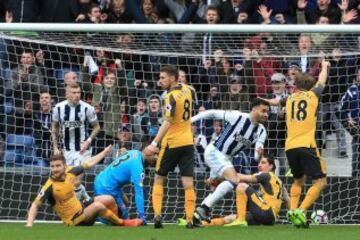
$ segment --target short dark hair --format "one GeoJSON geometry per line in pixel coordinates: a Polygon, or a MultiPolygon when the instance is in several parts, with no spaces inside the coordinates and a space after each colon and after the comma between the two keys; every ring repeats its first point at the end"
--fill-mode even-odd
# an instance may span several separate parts
{"type": "Polygon", "coordinates": [[[179,71],[179,69],[174,65],[169,65],[161,67],[160,72],[164,72],[171,76],[175,77],[175,80],[178,81],[179,71]]]}
{"type": "Polygon", "coordinates": [[[215,5],[209,5],[206,10],[206,14],[209,10],[216,11],[220,17],[220,12],[218,7],[215,5]]]}
{"type": "Polygon", "coordinates": [[[296,87],[300,90],[304,90],[309,91],[315,84],[316,83],[314,77],[307,73],[300,73],[296,75],[295,76],[295,83],[296,87]]]}
{"type": "Polygon", "coordinates": [[[266,106],[270,106],[270,105],[267,101],[260,98],[256,98],[252,100],[251,105],[251,109],[253,109],[255,107],[262,105],[266,106]]]}
{"type": "Polygon", "coordinates": [[[94,8],[99,8],[101,11],[101,8],[99,4],[95,3],[91,3],[88,7],[87,12],[88,14],[92,14],[91,13],[94,8]]]}
{"type": "Polygon", "coordinates": [[[137,103],[142,102],[146,105],[147,104],[147,100],[144,98],[138,98],[137,101],[137,103]]]}
{"type": "Polygon", "coordinates": [[[270,154],[264,153],[262,156],[262,158],[266,158],[268,163],[273,166],[272,171],[274,172],[276,169],[276,165],[274,157],[270,154]]]}
{"type": "Polygon", "coordinates": [[[22,50],[22,54],[25,54],[23,53],[27,54],[31,54],[33,57],[34,53],[31,49],[25,48],[22,50]]]}
{"type": "Polygon", "coordinates": [[[61,161],[64,163],[66,163],[65,159],[63,155],[58,155],[60,154],[56,155],[52,155],[49,160],[49,162],[56,161],[60,160],[61,161]]]}

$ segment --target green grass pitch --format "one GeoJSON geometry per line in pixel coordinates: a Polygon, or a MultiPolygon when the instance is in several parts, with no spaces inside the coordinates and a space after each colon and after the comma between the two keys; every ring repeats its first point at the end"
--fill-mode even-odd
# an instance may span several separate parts
{"type": "Polygon", "coordinates": [[[313,226],[309,229],[297,229],[289,225],[280,225],[271,227],[261,226],[253,226],[245,228],[241,227],[233,227],[229,228],[221,227],[212,227],[197,229],[187,229],[173,225],[166,225],[164,229],[153,229],[152,225],[144,227],[132,228],[98,225],[91,227],[67,227],[61,224],[36,224],[31,228],[26,228],[22,223],[0,223],[0,240],[23,240],[27,239],[40,240],[93,240],[162,240],[222,240],[227,239],[232,240],[249,239],[264,240],[291,240],[295,239],[310,240],[338,240],[342,239],[351,240],[360,239],[360,226],[347,226],[335,225],[313,226]]]}

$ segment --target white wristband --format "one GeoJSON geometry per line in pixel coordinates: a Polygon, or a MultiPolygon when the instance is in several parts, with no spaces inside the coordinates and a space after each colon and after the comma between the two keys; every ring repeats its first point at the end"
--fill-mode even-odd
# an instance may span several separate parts
{"type": "Polygon", "coordinates": [[[90,136],[86,141],[91,144],[92,140],[92,138],[90,136]]]}
{"type": "Polygon", "coordinates": [[[152,146],[157,147],[158,145],[159,144],[155,141],[152,141],[151,144],[152,146]]]}

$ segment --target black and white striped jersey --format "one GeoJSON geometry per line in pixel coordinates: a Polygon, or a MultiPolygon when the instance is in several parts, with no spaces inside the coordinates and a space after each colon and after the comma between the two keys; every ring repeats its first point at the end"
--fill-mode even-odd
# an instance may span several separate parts
{"type": "Polygon", "coordinates": [[[96,113],[94,107],[85,102],[81,101],[75,106],[72,105],[66,100],[59,103],[54,107],[52,121],[54,122],[58,122],[60,125],[61,138],[62,148],[68,151],[73,150],[80,151],[81,146],[81,142],[85,140],[88,136],[89,130],[89,123],[93,124],[98,121],[96,113]]]}
{"type": "Polygon", "coordinates": [[[230,156],[234,156],[243,150],[253,148],[257,149],[259,148],[263,148],[267,135],[265,127],[261,124],[253,124],[249,113],[243,113],[239,111],[210,110],[209,110],[202,112],[192,118],[192,122],[202,119],[213,119],[224,120],[226,124],[223,130],[216,140],[212,144],[221,152],[225,154],[230,156]]]}

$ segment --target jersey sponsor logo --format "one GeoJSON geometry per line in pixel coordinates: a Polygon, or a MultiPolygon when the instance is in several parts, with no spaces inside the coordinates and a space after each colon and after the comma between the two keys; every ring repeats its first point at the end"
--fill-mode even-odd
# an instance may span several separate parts
{"type": "Polygon", "coordinates": [[[235,134],[234,137],[235,141],[242,143],[242,144],[248,148],[251,148],[252,142],[248,139],[247,139],[239,133],[235,134]]]}
{"type": "Polygon", "coordinates": [[[78,128],[82,126],[82,122],[80,121],[65,121],[64,124],[65,127],[68,128],[78,128]]]}

